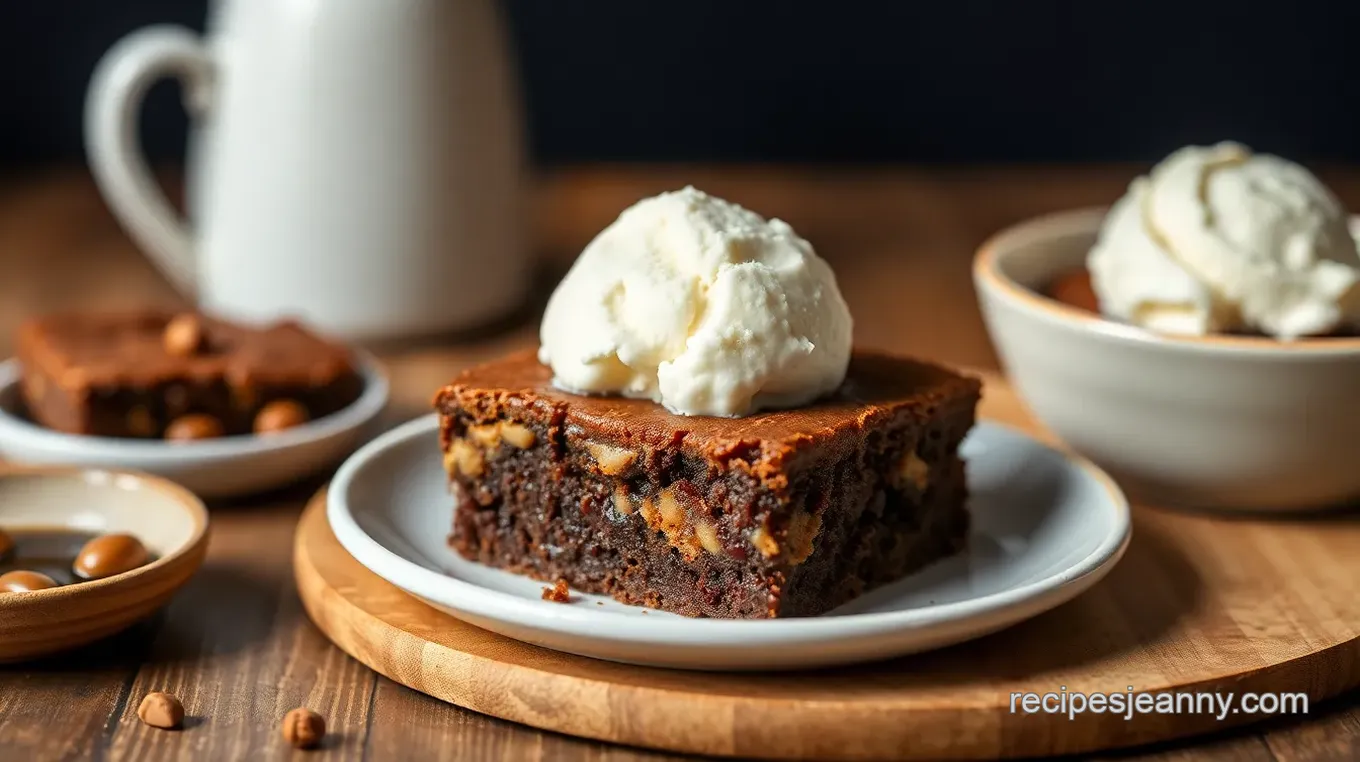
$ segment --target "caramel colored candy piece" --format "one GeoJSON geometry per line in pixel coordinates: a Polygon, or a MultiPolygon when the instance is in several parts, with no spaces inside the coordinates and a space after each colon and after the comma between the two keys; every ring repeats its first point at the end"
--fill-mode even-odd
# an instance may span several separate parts
{"type": "Polygon", "coordinates": [[[150,726],[165,729],[175,729],[180,727],[185,716],[185,712],[182,704],[178,698],[171,694],[160,692],[153,692],[146,695],[141,702],[137,710],[137,715],[142,722],[150,726]]]}
{"type": "Polygon", "coordinates": [[[211,415],[203,414],[188,414],[175,419],[167,427],[164,435],[167,440],[177,442],[191,441],[214,438],[223,436],[224,429],[220,421],[211,415]]]}
{"type": "Polygon", "coordinates": [[[306,708],[299,707],[288,712],[283,721],[281,731],[284,738],[294,747],[302,749],[311,749],[319,745],[324,737],[326,729],[326,723],[322,716],[306,708]]]}
{"type": "Polygon", "coordinates": [[[253,429],[256,434],[265,435],[280,432],[301,425],[309,420],[308,410],[301,404],[291,399],[278,399],[267,404],[256,414],[253,425],[253,429]]]}
{"type": "Polygon", "coordinates": [[[4,530],[0,529],[0,561],[7,559],[13,552],[15,545],[13,538],[4,530]]]}
{"type": "Polygon", "coordinates": [[[89,541],[82,547],[73,564],[73,572],[79,577],[89,580],[99,579],[123,573],[139,567],[148,562],[149,554],[144,545],[132,535],[120,533],[99,536],[89,541]]]}
{"type": "Polygon", "coordinates": [[[58,583],[50,577],[38,572],[23,570],[16,570],[0,575],[0,593],[17,593],[34,591],[57,587],[58,583]]]}
{"type": "Polygon", "coordinates": [[[168,322],[164,330],[163,337],[163,345],[166,352],[173,356],[185,357],[195,355],[205,346],[205,336],[202,323],[197,315],[186,313],[177,316],[168,322]]]}

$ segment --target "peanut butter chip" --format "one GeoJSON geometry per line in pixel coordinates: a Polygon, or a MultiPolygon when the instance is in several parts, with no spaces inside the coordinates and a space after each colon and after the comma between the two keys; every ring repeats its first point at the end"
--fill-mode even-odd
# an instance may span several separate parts
{"type": "Polygon", "coordinates": [[[456,439],[451,442],[449,450],[445,457],[445,467],[450,470],[451,475],[455,470],[465,476],[474,478],[482,476],[485,466],[485,457],[480,449],[461,439],[456,439]]]}
{"type": "Polygon", "coordinates": [[[468,426],[468,434],[471,439],[475,441],[485,450],[493,450],[499,447],[501,439],[499,423],[482,425],[468,426]]]}
{"type": "Polygon", "coordinates": [[[621,515],[631,515],[635,509],[631,498],[623,485],[618,485],[615,490],[613,500],[615,510],[621,515]]]}
{"type": "Polygon", "coordinates": [[[703,548],[710,553],[716,555],[723,555],[723,550],[719,541],[716,529],[711,523],[703,520],[698,520],[695,526],[695,532],[703,548]]]}
{"type": "Polygon", "coordinates": [[[685,521],[685,511],[676,498],[672,489],[666,489],[659,494],[657,504],[661,516],[663,528],[668,534],[678,531],[683,525],[685,521]]]}
{"type": "Polygon", "coordinates": [[[511,421],[498,421],[493,423],[469,426],[467,430],[468,438],[476,443],[490,455],[504,443],[519,449],[528,449],[536,442],[536,436],[532,430],[522,424],[511,421]]]}
{"type": "Polygon", "coordinates": [[[57,587],[58,583],[50,577],[38,572],[23,570],[16,570],[0,575],[0,593],[21,593],[57,587]]]}
{"type": "Polygon", "coordinates": [[[780,553],[780,548],[778,544],[763,527],[757,527],[751,533],[750,538],[753,545],[764,557],[768,558],[776,556],[780,553]]]}
{"type": "Polygon", "coordinates": [[[930,470],[929,465],[913,451],[909,451],[903,457],[899,466],[899,475],[903,481],[912,485],[919,491],[923,491],[929,486],[930,470]]]}
{"type": "Polygon", "coordinates": [[[177,442],[192,441],[220,437],[225,433],[220,421],[214,417],[206,414],[189,414],[178,418],[171,422],[167,427],[164,435],[166,440],[177,442]]]}
{"type": "Polygon", "coordinates": [[[789,558],[792,564],[801,564],[811,555],[814,549],[815,539],[820,530],[821,522],[821,514],[810,514],[799,510],[791,519],[787,535],[789,558]]]}
{"type": "Polygon", "coordinates": [[[116,575],[140,567],[148,562],[149,554],[144,545],[136,538],[128,534],[117,533],[103,535],[89,541],[82,547],[73,564],[73,573],[82,578],[92,580],[116,575]]]}
{"type": "Polygon", "coordinates": [[[661,521],[660,516],[655,507],[653,500],[649,497],[643,499],[639,512],[648,526],[653,529],[659,529],[661,521]]]}
{"type": "Polygon", "coordinates": [[[591,442],[585,446],[591,453],[601,472],[606,475],[619,475],[631,466],[639,454],[621,447],[591,442]]]}
{"type": "Polygon", "coordinates": [[[184,718],[184,709],[179,699],[171,694],[160,692],[153,692],[146,695],[141,702],[137,710],[137,715],[142,722],[150,726],[165,729],[175,729],[180,727],[184,718]]]}
{"type": "Polygon", "coordinates": [[[197,315],[186,313],[175,317],[167,324],[163,334],[163,344],[167,353],[173,356],[186,357],[198,353],[204,346],[204,330],[201,322],[197,315]]]}
{"type": "Polygon", "coordinates": [[[281,728],[282,736],[294,747],[302,749],[311,749],[317,747],[324,737],[326,730],[326,723],[322,716],[306,708],[300,707],[288,712],[283,721],[281,728]]]}
{"type": "Polygon", "coordinates": [[[655,505],[655,512],[653,516],[644,515],[649,525],[662,531],[665,535],[669,544],[679,550],[684,559],[690,562],[700,555],[703,549],[702,538],[697,536],[695,528],[689,520],[685,505],[680,504],[682,496],[686,501],[693,500],[692,486],[688,486],[688,482],[679,482],[659,492],[655,505]]]}
{"type": "Polygon", "coordinates": [[[528,449],[535,443],[536,435],[531,429],[521,424],[507,421],[501,424],[500,430],[503,440],[520,449],[528,449]]]}
{"type": "Polygon", "coordinates": [[[309,418],[308,411],[303,405],[296,401],[289,399],[279,399],[266,404],[257,414],[253,423],[253,429],[256,434],[265,435],[280,432],[304,424],[309,418]]]}

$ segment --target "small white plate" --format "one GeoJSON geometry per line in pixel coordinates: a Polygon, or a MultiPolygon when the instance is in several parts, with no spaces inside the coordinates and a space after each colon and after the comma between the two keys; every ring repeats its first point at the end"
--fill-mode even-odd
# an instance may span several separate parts
{"type": "Polygon", "coordinates": [[[583,656],[651,666],[714,670],[802,669],[881,659],[942,647],[1003,629],[1068,601],[1101,579],[1121,557],[1130,537],[1129,505],[1112,479],[1087,462],[1064,455],[1009,428],[981,422],[964,442],[974,526],[968,551],[817,618],[747,621],[692,619],[573,592],[572,603],[541,601],[544,584],[462,559],[446,545],[452,522],[452,505],[437,444],[437,418],[432,415],[404,424],[364,446],[341,467],[328,493],[328,518],[338,540],[359,562],[389,582],[458,619],[519,640],[583,656]]]}
{"type": "Polygon", "coordinates": [[[389,383],[375,358],[356,351],[356,364],[365,382],[361,398],[340,411],[268,437],[237,436],[183,443],[73,435],[46,429],[19,416],[19,363],[13,359],[0,363],[0,457],[17,463],[134,470],[170,479],[204,498],[237,497],[286,486],[340,460],[372,433],[364,430],[387,405],[389,383]]]}

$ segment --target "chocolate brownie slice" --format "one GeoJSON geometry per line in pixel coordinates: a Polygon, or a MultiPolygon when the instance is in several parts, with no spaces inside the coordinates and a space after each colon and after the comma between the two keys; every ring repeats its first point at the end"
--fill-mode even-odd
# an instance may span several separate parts
{"type": "Polygon", "coordinates": [[[551,371],[529,351],[467,371],[436,395],[441,445],[455,499],[451,546],[466,558],[546,581],[565,579],[571,588],[691,616],[761,618],[817,615],[963,549],[968,528],[964,466],[956,450],[974,422],[981,383],[934,365],[871,353],[855,354],[845,383],[833,397],[806,407],[730,419],[674,415],[648,400],[570,395],[551,386],[551,371]]]}
{"type": "Polygon", "coordinates": [[[142,312],[53,314],[26,322],[18,333],[18,355],[22,368],[22,395],[28,414],[41,425],[68,433],[115,437],[160,438],[179,420],[212,421],[214,434],[243,434],[259,428],[258,414],[278,418],[279,402],[296,411],[289,418],[316,418],[336,412],[359,398],[363,383],[345,348],[323,340],[297,323],[288,321],[260,327],[239,325],[191,313],[142,312]]]}

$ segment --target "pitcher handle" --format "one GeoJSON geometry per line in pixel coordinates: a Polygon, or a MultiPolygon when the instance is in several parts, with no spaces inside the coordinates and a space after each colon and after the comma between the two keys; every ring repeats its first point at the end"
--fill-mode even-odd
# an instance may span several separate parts
{"type": "Polygon", "coordinates": [[[86,98],[83,134],[91,169],[100,192],[127,232],[175,287],[189,299],[196,293],[196,269],[192,234],[154,180],[138,142],[138,120],[141,104],[150,86],[163,77],[172,76],[180,80],[191,112],[207,106],[213,68],[206,46],[198,35],[186,28],[174,25],[153,25],[130,34],[114,45],[97,64],[86,98]]]}

